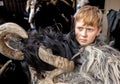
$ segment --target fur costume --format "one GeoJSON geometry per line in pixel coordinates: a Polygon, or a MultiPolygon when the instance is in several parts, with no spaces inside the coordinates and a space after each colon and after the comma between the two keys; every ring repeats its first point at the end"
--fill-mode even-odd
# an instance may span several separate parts
{"type": "MultiPolygon", "coordinates": [[[[66,72],[61,74],[61,75],[54,77],[54,83],[60,82],[64,82],[70,84],[119,84],[119,60],[120,52],[116,50],[108,45],[105,44],[104,39],[103,37],[101,40],[101,37],[96,39],[96,41],[92,44],[88,46],[82,47],[80,49],[80,47],[76,42],[74,38],[74,32],[72,32],[64,36],[64,41],[60,42],[57,37],[57,39],[60,43],[64,43],[65,46],[70,46],[69,47],[69,48],[67,47],[66,51],[70,49],[72,53],[68,55],[71,55],[67,57],[71,57],[75,52],[76,54],[71,58],[69,58],[69,59],[74,61],[75,63],[76,68],[75,69],[73,72],[66,72]],[[73,45],[74,43],[76,46],[76,47],[73,45]],[[79,48],[80,50],[77,49],[79,48]]],[[[45,61],[46,57],[52,60],[53,56],[52,59],[51,56],[48,54],[51,54],[51,52],[47,52],[48,55],[44,55],[45,56],[44,59],[41,60],[49,64],[50,62],[50,61],[48,62],[45,61]]],[[[52,40],[49,41],[52,43],[57,40],[55,40],[52,42],[51,42],[52,40]]],[[[52,49],[58,49],[58,47],[56,47],[52,49]]],[[[50,45],[50,44],[47,39],[48,44],[50,45]]],[[[68,53],[67,51],[63,53],[68,53]]],[[[39,84],[43,84],[45,83],[41,83],[39,84]]],[[[46,48],[45,51],[47,51],[46,48]]],[[[57,43],[59,42],[54,42],[57,43]]],[[[60,69],[63,70],[65,69],[60,69]]],[[[49,84],[49,82],[47,83],[49,84]]],[[[55,36],[54,37],[55,39],[55,36]]],[[[46,73],[47,75],[47,72],[46,73]]],[[[52,63],[52,61],[51,62],[52,63]]]]}
{"type": "MultiPolygon", "coordinates": [[[[38,84],[44,84],[46,83],[41,83],[42,78],[43,80],[47,78],[54,79],[54,77],[55,77],[64,72],[70,72],[74,67],[74,63],[71,59],[73,55],[74,54],[79,51],[80,46],[76,44],[78,44],[75,40],[73,34],[74,36],[74,32],[71,31],[71,32],[66,35],[62,35],[64,34],[56,29],[54,29],[54,26],[50,26],[45,29],[41,30],[34,34],[29,34],[29,36],[28,40],[24,43],[25,45],[22,51],[24,52],[25,56],[25,62],[29,63],[28,64],[28,67],[32,67],[33,69],[30,68],[31,79],[30,79],[33,83],[34,81],[41,82],[38,84]],[[45,52],[48,51],[44,49],[40,50],[41,46],[43,46],[43,44],[46,48],[50,48],[52,51],[45,52]],[[53,61],[53,60],[57,60],[58,61],[53,61]],[[34,73],[35,71],[35,75],[34,73]],[[47,73],[45,72],[49,72],[47,73]],[[50,75],[49,73],[50,72],[50,75]]],[[[47,83],[49,83],[48,81],[47,83]]]]}
{"type": "MultiPolygon", "coordinates": [[[[104,43],[105,42],[100,40],[102,39],[97,38],[95,42],[93,44],[83,47],[79,46],[77,42],[75,40],[74,32],[70,32],[70,33],[64,36],[61,34],[59,33],[61,32],[56,33],[52,31],[47,32],[40,32],[45,34],[39,34],[35,36],[31,37],[27,40],[26,45],[23,51],[23,52],[25,55],[24,60],[18,58],[21,57],[21,53],[20,56],[15,54],[11,55],[11,53],[7,53],[7,55],[5,51],[2,51],[6,48],[8,48],[10,52],[15,51],[5,44],[7,39],[8,43],[9,43],[9,38],[11,42],[11,40],[16,40],[11,37],[12,35],[13,37],[13,33],[19,35],[24,38],[28,38],[28,36],[25,31],[18,26],[14,24],[13,25],[16,27],[11,27],[12,25],[11,23],[9,24],[10,26],[6,25],[0,26],[1,28],[1,53],[7,57],[12,59],[21,60],[22,60],[21,64],[28,64],[34,68],[37,73],[38,74],[34,74],[37,75],[41,74],[42,71],[47,73],[47,71],[51,71],[56,70],[56,67],[61,71],[65,72],[60,74],[62,75],[55,74],[55,77],[47,76],[54,79],[54,83],[60,82],[64,82],[70,84],[119,84],[120,76],[119,72],[120,66],[119,58],[120,60],[120,52],[109,46],[104,43]],[[46,48],[42,50],[44,51],[39,52],[38,49],[40,49],[42,45],[45,45],[46,48]],[[74,66],[70,66],[73,65],[73,60],[75,65],[75,70],[72,72],[68,72],[72,70],[73,70],[74,66]],[[48,52],[47,48],[49,48],[52,49],[52,53],[50,49],[48,52]],[[56,60],[54,59],[59,60],[54,62],[53,63],[53,59],[56,60]],[[43,52],[46,51],[45,53],[40,54],[42,52],[43,52]],[[38,57],[38,51],[39,53],[40,55],[38,57]],[[47,58],[50,61],[46,61],[47,58]],[[47,57],[42,57],[42,55],[45,56],[47,57]],[[59,56],[63,56],[64,57],[59,57],[59,56]],[[57,63],[57,65],[54,64],[57,63]],[[13,29],[16,28],[18,29],[13,29]],[[72,55],[75,54],[74,56],[72,55]],[[3,44],[4,42],[4,46],[3,44]]],[[[46,80],[49,82],[45,83],[37,83],[40,84],[50,84],[51,79],[49,80],[50,79],[46,80]]],[[[28,68],[21,66],[23,67],[25,71],[24,72],[28,71],[29,66],[28,68]]],[[[36,83],[36,80],[33,82],[35,78],[32,80],[30,79],[29,81],[33,83],[36,83]]],[[[1,69],[0,72],[1,75],[3,70],[3,69],[1,69]]],[[[28,77],[30,77],[29,75],[28,73],[28,77]]],[[[9,63],[11,62],[10,60],[9,63]]]]}
{"type": "Polygon", "coordinates": [[[82,47],[79,51],[78,53],[73,56],[73,59],[77,59],[76,62],[76,67],[74,71],[75,72],[63,74],[57,77],[59,78],[55,79],[56,82],[65,82],[69,84],[120,84],[120,52],[111,47],[107,45],[103,42],[98,39],[97,38],[95,43],[88,46],[82,47]]]}

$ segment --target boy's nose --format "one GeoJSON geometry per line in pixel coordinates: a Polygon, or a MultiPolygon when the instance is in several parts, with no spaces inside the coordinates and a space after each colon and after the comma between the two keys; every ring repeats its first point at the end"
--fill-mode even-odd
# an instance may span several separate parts
{"type": "Polygon", "coordinates": [[[85,29],[84,28],[81,32],[81,36],[86,37],[87,35],[87,30],[85,29]]]}

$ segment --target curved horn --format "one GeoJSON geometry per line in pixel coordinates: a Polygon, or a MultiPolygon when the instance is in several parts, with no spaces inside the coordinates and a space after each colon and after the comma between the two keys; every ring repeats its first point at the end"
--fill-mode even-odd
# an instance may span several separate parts
{"type": "Polygon", "coordinates": [[[6,40],[7,41],[10,39],[11,41],[10,37],[11,38],[17,39],[19,37],[24,38],[28,38],[28,34],[27,33],[22,27],[15,23],[9,22],[7,23],[3,23],[5,24],[0,25],[0,53],[7,57],[11,59],[19,60],[23,60],[24,59],[24,55],[23,55],[22,51],[15,49],[10,48],[9,45],[6,44],[6,40]]]}
{"type": "Polygon", "coordinates": [[[6,23],[5,23],[1,25],[0,26],[0,34],[4,33],[2,32],[7,32],[14,33],[22,37],[23,38],[28,38],[28,34],[27,33],[24,29],[25,28],[23,28],[17,24],[12,22],[8,22],[6,23]]]}
{"type": "Polygon", "coordinates": [[[52,54],[52,50],[46,48],[42,46],[40,47],[39,48],[39,56],[41,60],[49,64],[54,66],[59,69],[61,69],[67,71],[73,71],[74,69],[74,62],[72,61],[70,61],[66,58],[59,56],[54,55],[52,54]]]}
{"type": "Polygon", "coordinates": [[[0,76],[1,76],[7,67],[12,61],[13,60],[8,60],[2,67],[0,70],[0,76]]]}

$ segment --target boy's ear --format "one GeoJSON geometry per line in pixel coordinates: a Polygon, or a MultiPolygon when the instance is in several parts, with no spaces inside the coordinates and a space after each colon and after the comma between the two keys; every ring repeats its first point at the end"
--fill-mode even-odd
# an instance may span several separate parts
{"type": "Polygon", "coordinates": [[[99,29],[100,33],[102,33],[102,29],[101,28],[99,29]]]}
{"type": "Polygon", "coordinates": [[[97,36],[99,36],[100,33],[102,33],[102,29],[100,28],[99,28],[97,36]]]}

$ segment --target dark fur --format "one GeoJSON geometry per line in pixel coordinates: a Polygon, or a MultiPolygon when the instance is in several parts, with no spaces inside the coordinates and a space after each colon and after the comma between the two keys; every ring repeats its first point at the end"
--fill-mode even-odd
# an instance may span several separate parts
{"type": "Polygon", "coordinates": [[[41,45],[43,45],[48,48],[52,49],[53,53],[53,54],[57,55],[62,56],[70,60],[71,60],[72,55],[78,51],[77,49],[79,49],[79,46],[78,46],[76,41],[72,41],[75,39],[72,38],[74,34],[75,33],[71,32],[66,35],[61,32],[57,30],[54,29],[57,29],[52,26],[50,26],[45,29],[41,30],[37,33],[33,35],[30,35],[28,40],[25,42],[25,46],[23,50],[23,51],[25,55],[25,61],[23,61],[28,63],[28,67],[31,66],[36,70],[39,75],[42,72],[46,71],[50,71],[54,69],[55,69],[55,67],[50,65],[46,63],[41,60],[40,59],[38,55],[38,50],[41,45]],[[76,49],[76,50],[74,49],[75,47],[76,49]]]}

